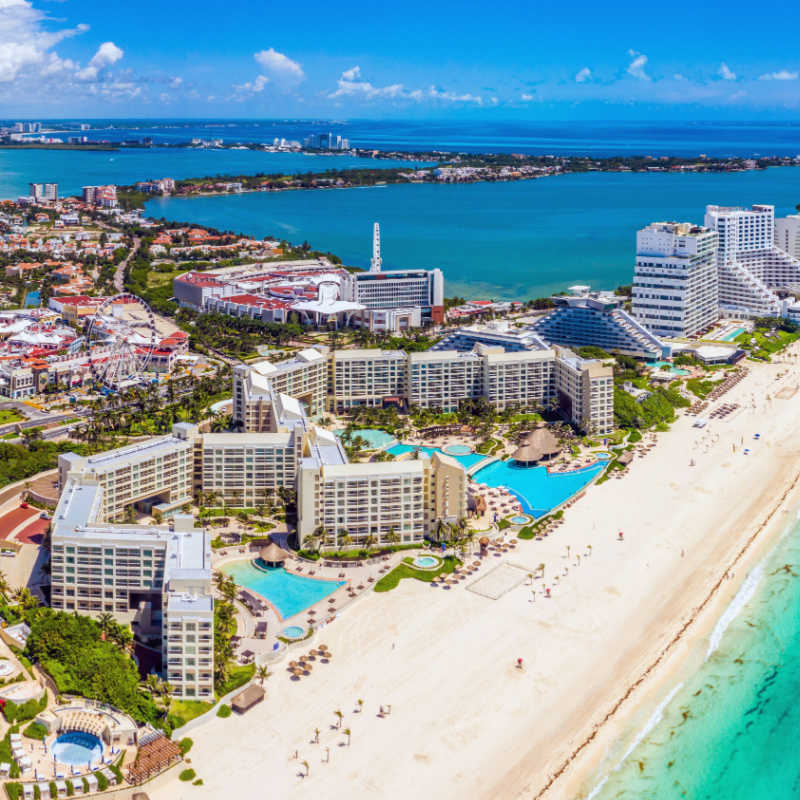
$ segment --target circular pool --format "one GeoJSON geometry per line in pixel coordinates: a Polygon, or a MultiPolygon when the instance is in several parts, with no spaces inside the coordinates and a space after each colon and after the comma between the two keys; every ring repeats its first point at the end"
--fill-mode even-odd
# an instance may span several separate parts
{"type": "Polygon", "coordinates": [[[288,639],[302,639],[305,635],[305,631],[303,627],[295,625],[291,625],[293,626],[288,626],[281,631],[281,637],[288,639]]]}
{"type": "Polygon", "coordinates": [[[512,524],[517,525],[523,525],[527,524],[532,521],[532,517],[525,515],[517,515],[510,518],[509,520],[512,524]]]}
{"type": "Polygon", "coordinates": [[[103,749],[102,741],[95,735],[79,731],[72,731],[60,735],[56,738],[51,747],[51,754],[56,762],[73,766],[82,766],[97,761],[102,757],[103,749]]]}
{"type": "Polygon", "coordinates": [[[474,452],[473,448],[467,445],[457,444],[450,444],[452,445],[447,445],[442,448],[442,452],[448,455],[459,456],[469,455],[474,452]]]}
{"type": "Polygon", "coordinates": [[[420,556],[414,559],[413,564],[416,567],[423,569],[434,569],[440,564],[440,560],[433,556],[426,555],[420,556]]]}

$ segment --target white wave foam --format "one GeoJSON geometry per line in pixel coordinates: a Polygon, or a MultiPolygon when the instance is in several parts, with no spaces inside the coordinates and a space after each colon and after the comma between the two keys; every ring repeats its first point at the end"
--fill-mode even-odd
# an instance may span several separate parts
{"type": "MultiPolygon", "coordinates": [[[[665,709],[683,685],[683,681],[675,686],[659,704],[627,749],[621,758],[611,771],[612,772],[617,772],[634,750],[655,727],[662,720],[665,709]]],[[[586,800],[593,800],[597,795],[609,779],[611,773],[603,777],[597,785],[592,790],[586,800]]]]}
{"type": "Polygon", "coordinates": [[[720,617],[711,634],[705,658],[706,661],[718,648],[725,632],[729,626],[755,594],[756,590],[764,575],[764,558],[751,571],[731,602],[720,617]]]}

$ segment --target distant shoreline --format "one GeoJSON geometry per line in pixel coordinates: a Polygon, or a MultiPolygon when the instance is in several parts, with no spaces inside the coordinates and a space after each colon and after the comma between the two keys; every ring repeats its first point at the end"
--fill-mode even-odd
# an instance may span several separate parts
{"type": "Polygon", "coordinates": [[[121,148],[113,144],[89,143],[72,144],[68,143],[42,143],[38,142],[24,143],[0,143],[0,149],[13,150],[66,150],[89,151],[117,151],[121,148]]]}

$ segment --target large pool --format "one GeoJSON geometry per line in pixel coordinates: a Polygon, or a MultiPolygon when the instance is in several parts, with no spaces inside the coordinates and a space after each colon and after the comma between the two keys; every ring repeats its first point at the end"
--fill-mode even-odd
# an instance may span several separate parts
{"type": "Polygon", "coordinates": [[[524,511],[536,517],[540,517],[578,492],[599,474],[605,466],[607,459],[602,459],[595,464],[573,471],[558,473],[548,473],[546,466],[530,467],[520,467],[513,461],[497,461],[481,469],[474,474],[474,480],[492,487],[506,487],[518,498],[524,511]]]}
{"type": "MultiPolygon", "coordinates": [[[[390,433],[383,430],[377,429],[353,429],[351,438],[360,437],[367,442],[367,449],[379,449],[396,440],[390,433]]],[[[341,438],[342,434],[346,431],[339,429],[333,432],[341,438]]]]}
{"type": "Polygon", "coordinates": [[[259,594],[269,601],[276,608],[282,619],[287,619],[303,611],[332,593],[346,581],[317,579],[289,573],[282,567],[266,567],[256,568],[248,559],[224,565],[220,568],[223,573],[232,577],[238,584],[259,594]]]}
{"type": "Polygon", "coordinates": [[[78,731],[72,731],[58,736],[51,746],[51,753],[56,762],[74,766],[83,766],[99,761],[102,756],[103,748],[101,740],[96,735],[78,731]]]}
{"type": "Polygon", "coordinates": [[[435,452],[439,452],[452,458],[461,463],[467,470],[486,459],[487,455],[476,453],[472,453],[461,455],[453,454],[446,452],[439,448],[424,446],[404,444],[400,443],[388,448],[386,452],[395,455],[400,455],[418,450],[426,453],[430,456],[435,452]]]}
{"type": "Polygon", "coordinates": [[[729,342],[734,340],[740,335],[746,332],[747,329],[743,327],[738,327],[721,337],[721,341],[727,341],[729,342]]]}

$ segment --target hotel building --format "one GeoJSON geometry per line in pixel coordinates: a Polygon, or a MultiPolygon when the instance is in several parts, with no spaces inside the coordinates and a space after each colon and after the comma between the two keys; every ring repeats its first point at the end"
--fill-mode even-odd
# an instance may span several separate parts
{"type": "Polygon", "coordinates": [[[421,542],[425,536],[435,538],[438,521],[453,522],[466,517],[466,472],[459,462],[438,452],[430,458],[422,452],[416,459],[410,456],[394,462],[350,464],[331,440],[324,445],[310,447],[302,462],[298,484],[298,535],[302,546],[317,535],[319,541],[335,546],[341,532],[346,532],[354,543],[363,544],[369,538],[380,544],[421,542]]]}
{"type": "Polygon", "coordinates": [[[673,337],[688,337],[710,327],[719,317],[717,254],[717,235],[714,230],[693,225],[689,223],[656,222],[637,232],[637,249],[632,294],[632,314],[639,322],[656,336],[673,337]]]}
{"type": "Polygon", "coordinates": [[[706,207],[705,225],[719,234],[716,258],[719,286],[719,303],[722,314],[742,317],[773,316],[782,314],[788,304],[779,297],[777,290],[797,293],[800,285],[800,261],[775,244],[775,230],[774,207],[770,205],[753,205],[751,209],[710,205],[706,207]]]}
{"type": "Polygon", "coordinates": [[[359,349],[357,350],[337,350],[332,353],[329,360],[328,387],[329,396],[333,398],[332,405],[337,412],[360,406],[377,406],[392,402],[396,403],[403,402],[406,396],[407,366],[408,357],[404,351],[372,349],[359,349]]]}
{"type": "Polygon", "coordinates": [[[552,344],[570,347],[594,346],[610,352],[619,353],[647,359],[659,359],[669,356],[671,348],[663,343],[647,328],[623,309],[625,298],[601,293],[589,293],[588,287],[572,287],[568,296],[555,296],[551,298],[556,307],[553,311],[535,322],[532,327],[543,339],[552,344]]]}
{"type": "Polygon", "coordinates": [[[800,259],[800,214],[795,214],[780,218],[776,218],[775,223],[774,242],[777,247],[790,256],[795,259],[800,259]]]}
{"type": "Polygon", "coordinates": [[[341,300],[363,305],[368,311],[374,309],[411,309],[419,306],[422,319],[440,323],[444,321],[444,279],[441,269],[421,270],[398,270],[349,273],[343,278],[341,286],[341,300]]]}

